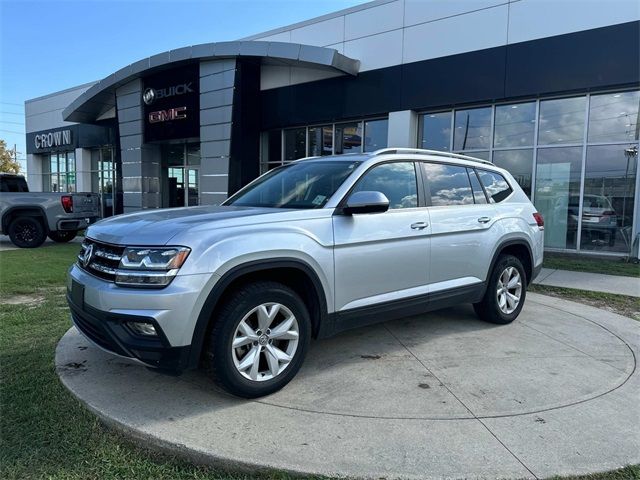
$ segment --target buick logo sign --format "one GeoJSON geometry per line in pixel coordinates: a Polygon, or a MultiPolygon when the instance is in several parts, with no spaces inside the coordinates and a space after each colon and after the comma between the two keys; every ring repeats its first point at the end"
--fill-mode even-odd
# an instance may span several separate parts
{"type": "Polygon", "coordinates": [[[89,244],[85,249],[83,253],[81,261],[82,261],[82,266],[86,268],[89,264],[93,256],[93,244],[89,244]]]}
{"type": "Polygon", "coordinates": [[[142,96],[143,100],[146,105],[151,105],[154,101],[169,97],[178,96],[190,93],[194,93],[192,86],[194,82],[189,82],[180,84],[165,88],[157,88],[159,89],[149,88],[145,89],[142,96]]]}
{"type": "Polygon", "coordinates": [[[147,105],[151,105],[154,101],[156,97],[156,93],[154,89],[150,88],[147,88],[144,92],[142,97],[145,104],[147,105]]]}

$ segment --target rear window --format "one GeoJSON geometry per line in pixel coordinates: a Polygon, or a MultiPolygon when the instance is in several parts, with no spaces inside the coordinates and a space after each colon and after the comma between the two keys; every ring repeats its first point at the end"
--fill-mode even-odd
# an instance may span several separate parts
{"type": "Polygon", "coordinates": [[[491,203],[499,203],[508,197],[513,191],[506,179],[500,174],[493,172],[478,169],[477,171],[481,182],[483,185],[491,203]]]}
{"type": "Polygon", "coordinates": [[[23,177],[2,177],[0,180],[0,191],[5,192],[28,192],[28,189],[26,181],[23,177]]]}

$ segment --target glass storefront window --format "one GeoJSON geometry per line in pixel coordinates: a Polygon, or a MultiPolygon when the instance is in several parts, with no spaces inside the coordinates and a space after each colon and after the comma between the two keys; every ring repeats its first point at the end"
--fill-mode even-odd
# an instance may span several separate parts
{"type": "Polygon", "coordinates": [[[510,105],[502,105],[496,106],[495,117],[494,148],[532,146],[534,143],[534,134],[535,126],[536,106],[535,102],[510,105]]]}
{"type": "Polygon", "coordinates": [[[505,169],[511,173],[528,197],[531,198],[531,186],[533,166],[533,149],[521,149],[517,150],[497,150],[493,152],[493,163],[498,166],[505,169]]]}
{"type": "Polygon", "coordinates": [[[71,151],[65,152],[52,153],[45,158],[43,166],[43,185],[46,191],[55,192],[76,192],[75,153],[71,151]]]}
{"type": "Polygon", "coordinates": [[[464,110],[457,110],[455,113],[454,138],[454,150],[488,149],[490,145],[491,133],[491,116],[492,108],[489,107],[464,110]]]}
{"type": "Polygon", "coordinates": [[[626,253],[631,252],[633,221],[637,200],[635,187],[638,169],[637,149],[640,138],[640,90],[593,94],[563,98],[546,99],[478,108],[454,109],[444,112],[429,112],[421,115],[418,145],[423,148],[446,150],[453,140],[454,152],[490,161],[509,171],[545,217],[545,248],[626,253]],[[582,171],[584,170],[584,197],[580,198],[582,171]],[[452,133],[449,124],[454,114],[454,128],[452,133]],[[492,145],[487,144],[486,138],[492,138],[492,145]]]}
{"type": "Polygon", "coordinates": [[[338,124],[335,127],[335,140],[336,138],[335,153],[337,154],[361,152],[362,144],[362,125],[361,121],[356,123],[338,124]]]}
{"type": "Polygon", "coordinates": [[[588,135],[588,143],[638,141],[639,137],[638,112],[640,105],[640,91],[593,95],[590,99],[588,135]]]}
{"type": "Polygon", "coordinates": [[[453,152],[459,154],[468,156],[484,160],[491,161],[491,156],[489,151],[456,151],[458,152],[453,152]]]}
{"type": "Polygon", "coordinates": [[[582,147],[539,148],[537,157],[535,207],[543,214],[545,221],[545,247],[565,249],[572,249],[576,248],[578,222],[579,197],[582,157],[582,147]]]}
{"type": "Polygon", "coordinates": [[[582,143],[583,141],[585,122],[585,107],[586,97],[575,97],[573,98],[546,100],[540,102],[540,113],[538,143],[540,145],[582,143]]]}
{"type": "Polygon", "coordinates": [[[308,131],[309,156],[322,156],[331,155],[333,152],[333,129],[331,125],[326,126],[310,127],[308,131]]]}
{"type": "Polygon", "coordinates": [[[631,248],[636,176],[638,156],[637,145],[616,145],[592,146],[587,147],[585,171],[585,179],[582,210],[581,249],[614,252],[629,252],[631,248]]]}
{"type": "Polygon", "coordinates": [[[442,151],[449,151],[451,138],[451,119],[452,113],[449,111],[439,113],[427,114],[422,116],[420,148],[442,151]]]}
{"type": "Polygon", "coordinates": [[[306,128],[297,128],[295,129],[284,130],[284,160],[287,161],[297,160],[306,156],[306,128]]]}
{"type": "Polygon", "coordinates": [[[162,179],[163,189],[159,190],[158,185],[148,186],[152,191],[163,191],[162,200],[163,206],[172,208],[177,207],[199,205],[199,190],[200,143],[183,143],[181,144],[171,144],[163,145],[161,150],[162,164],[162,179]]]}
{"type": "Polygon", "coordinates": [[[364,152],[370,152],[387,147],[388,135],[388,119],[381,119],[377,120],[364,121],[364,125],[365,139],[363,149],[364,152]]]}

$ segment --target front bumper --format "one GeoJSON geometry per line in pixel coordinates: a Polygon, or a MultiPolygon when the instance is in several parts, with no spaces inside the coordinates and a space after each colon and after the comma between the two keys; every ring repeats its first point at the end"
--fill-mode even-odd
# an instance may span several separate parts
{"type": "Polygon", "coordinates": [[[73,324],[91,341],[102,349],[114,354],[135,359],[149,366],[171,371],[181,371],[195,366],[193,358],[189,359],[196,322],[211,285],[215,283],[216,276],[205,274],[177,276],[169,286],[159,289],[125,288],[92,275],[74,264],[68,273],[67,286],[67,300],[71,311],[73,324]],[[153,324],[158,336],[148,336],[135,333],[127,322],[141,322],[153,324]]]}
{"type": "Polygon", "coordinates": [[[79,305],[80,301],[74,293],[68,292],[67,301],[71,311],[71,319],[76,328],[89,340],[102,349],[113,354],[137,360],[148,366],[176,372],[181,372],[187,368],[190,347],[171,347],[158,322],[151,317],[145,317],[100,311],[86,304],[79,305]],[[157,337],[142,337],[136,334],[127,326],[127,322],[143,322],[153,324],[158,334],[157,337]]]}

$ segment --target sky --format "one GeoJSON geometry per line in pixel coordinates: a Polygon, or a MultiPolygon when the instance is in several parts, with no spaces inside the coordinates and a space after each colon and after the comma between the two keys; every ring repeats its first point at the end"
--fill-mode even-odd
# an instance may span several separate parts
{"type": "Polygon", "coordinates": [[[4,139],[11,149],[16,143],[20,158],[25,158],[24,100],[100,79],[133,62],[157,53],[185,46],[209,42],[233,40],[318,16],[366,2],[362,0],[162,0],[74,0],[60,1],[0,0],[0,139],[4,139]]]}

